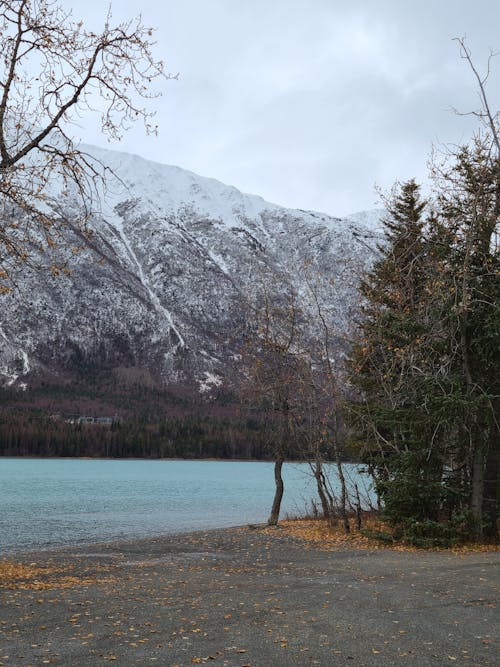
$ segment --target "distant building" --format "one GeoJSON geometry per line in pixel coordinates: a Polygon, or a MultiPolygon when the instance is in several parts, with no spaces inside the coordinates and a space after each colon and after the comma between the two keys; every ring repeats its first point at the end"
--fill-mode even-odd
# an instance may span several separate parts
{"type": "Polygon", "coordinates": [[[100,417],[85,415],[67,415],[64,420],[68,423],[73,424],[80,424],[97,425],[101,426],[110,427],[115,423],[119,423],[124,422],[122,418],[116,415],[112,416],[106,416],[100,417]]]}

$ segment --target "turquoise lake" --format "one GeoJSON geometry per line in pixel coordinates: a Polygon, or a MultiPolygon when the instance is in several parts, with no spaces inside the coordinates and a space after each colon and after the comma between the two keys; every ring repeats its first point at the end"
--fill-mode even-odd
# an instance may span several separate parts
{"type": "MultiPolygon", "coordinates": [[[[163,534],[262,522],[267,519],[274,492],[273,463],[258,462],[154,460],[108,460],[0,458],[0,554],[114,540],[147,537],[163,534]]],[[[314,482],[306,464],[284,464],[285,493],[282,508],[282,516],[303,514],[311,498],[316,498],[314,482]]],[[[359,479],[356,466],[346,465],[346,471],[351,477],[359,479]]],[[[366,487],[370,481],[362,475],[361,486],[366,487]]]]}

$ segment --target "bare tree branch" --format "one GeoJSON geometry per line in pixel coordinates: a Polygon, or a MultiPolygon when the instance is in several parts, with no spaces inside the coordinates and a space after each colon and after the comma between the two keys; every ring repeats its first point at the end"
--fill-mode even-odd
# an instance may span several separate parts
{"type": "Polygon", "coordinates": [[[486,92],[486,84],[490,74],[491,60],[499,54],[491,51],[487,64],[487,70],[485,75],[481,76],[472,59],[471,51],[467,46],[465,42],[465,38],[457,38],[453,39],[459,44],[461,57],[466,60],[477,81],[479,95],[482,107],[481,111],[473,111],[468,113],[486,121],[497,150],[497,155],[500,155],[500,142],[497,125],[498,113],[492,113],[486,92]]]}
{"type": "Polygon", "coordinates": [[[66,225],[54,198],[56,189],[72,189],[77,195],[81,206],[80,224],[85,230],[89,207],[98,190],[105,185],[105,171],[98,161],[84,151],[70,133],[70,126],[89,112],[100,116],[102,132],[111,139],[119,139],[134,121],[142,120],[147,132],[157,132],[151,123],[154,113],[145,106],[145,101],[159,96],[160,90],[152,90],[151,85],[157,80],[175,78],[164,73],[164,65],[153,56],[152,29],[146,27],[137,19],[112,26],[110,11],[99,34],[88,30],[54,0],[4,0],[0,5],[0,269],[4,277],[16,263],[29,261],[31,248],[55,239],[66,225]]]}

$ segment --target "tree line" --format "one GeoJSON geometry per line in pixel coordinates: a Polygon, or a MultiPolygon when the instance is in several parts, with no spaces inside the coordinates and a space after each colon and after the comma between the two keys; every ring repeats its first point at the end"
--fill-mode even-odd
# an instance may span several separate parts
{"type": "Polygon", "coordinates": [[[194,414],[148,422],[138,419],[131,419],[124,422],[115,422],[110,427],[88,424],[70,424],[63,420],[17,412],[0,415],[0,456],[74,457],[145,458],[180,458],[191,459],[204,458],[268,460],[271,455],[268,447],[266,434],[261,424],[255,419],[222,418],[208,415],[202,416],[194,414]]]}

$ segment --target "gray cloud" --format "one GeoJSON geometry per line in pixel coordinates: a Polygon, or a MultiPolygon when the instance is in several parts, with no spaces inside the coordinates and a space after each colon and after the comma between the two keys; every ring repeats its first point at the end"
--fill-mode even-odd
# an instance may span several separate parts
{"type": "MultiPolygon", "coordinates": [[[[323,210],[335,215],[373,207],[377,202],[374,184],[388,188],[394,180],[412,177],[424,179],[431,143],[464,141],[472,132],[472,119],[452,115],[451,105],[465,111],[478,106],[474,81],[451,38],[466,35],[478,66],[484,66],[490,48],[500,48],[500,4],[486,0],[421,0],[418,4],[401,0],[307,0],[169,0],[160,7],[152,0],[142,0],[141,9],[144,22],[157,27],[157,53],[180,78],[163,86],[164,96],[157,103],[160,138],[145,138],[138,127],[127,134],[119,148],[216,178],[284,205],[323,210]]],[[[82,8],[73,0],[64,0],[64,4],[97,26],[106,12],[100,0],[88,0],[82,8]]],[[[138,12],[135,3],[121,0],[112,6],[115,20],[134,16],[138,12]]],[[[103,145],[94,121],[85,119],[84,140],[103,145]]],[[[500,57],[491,81],[491,101],[499,107],[500,57]]]]}

